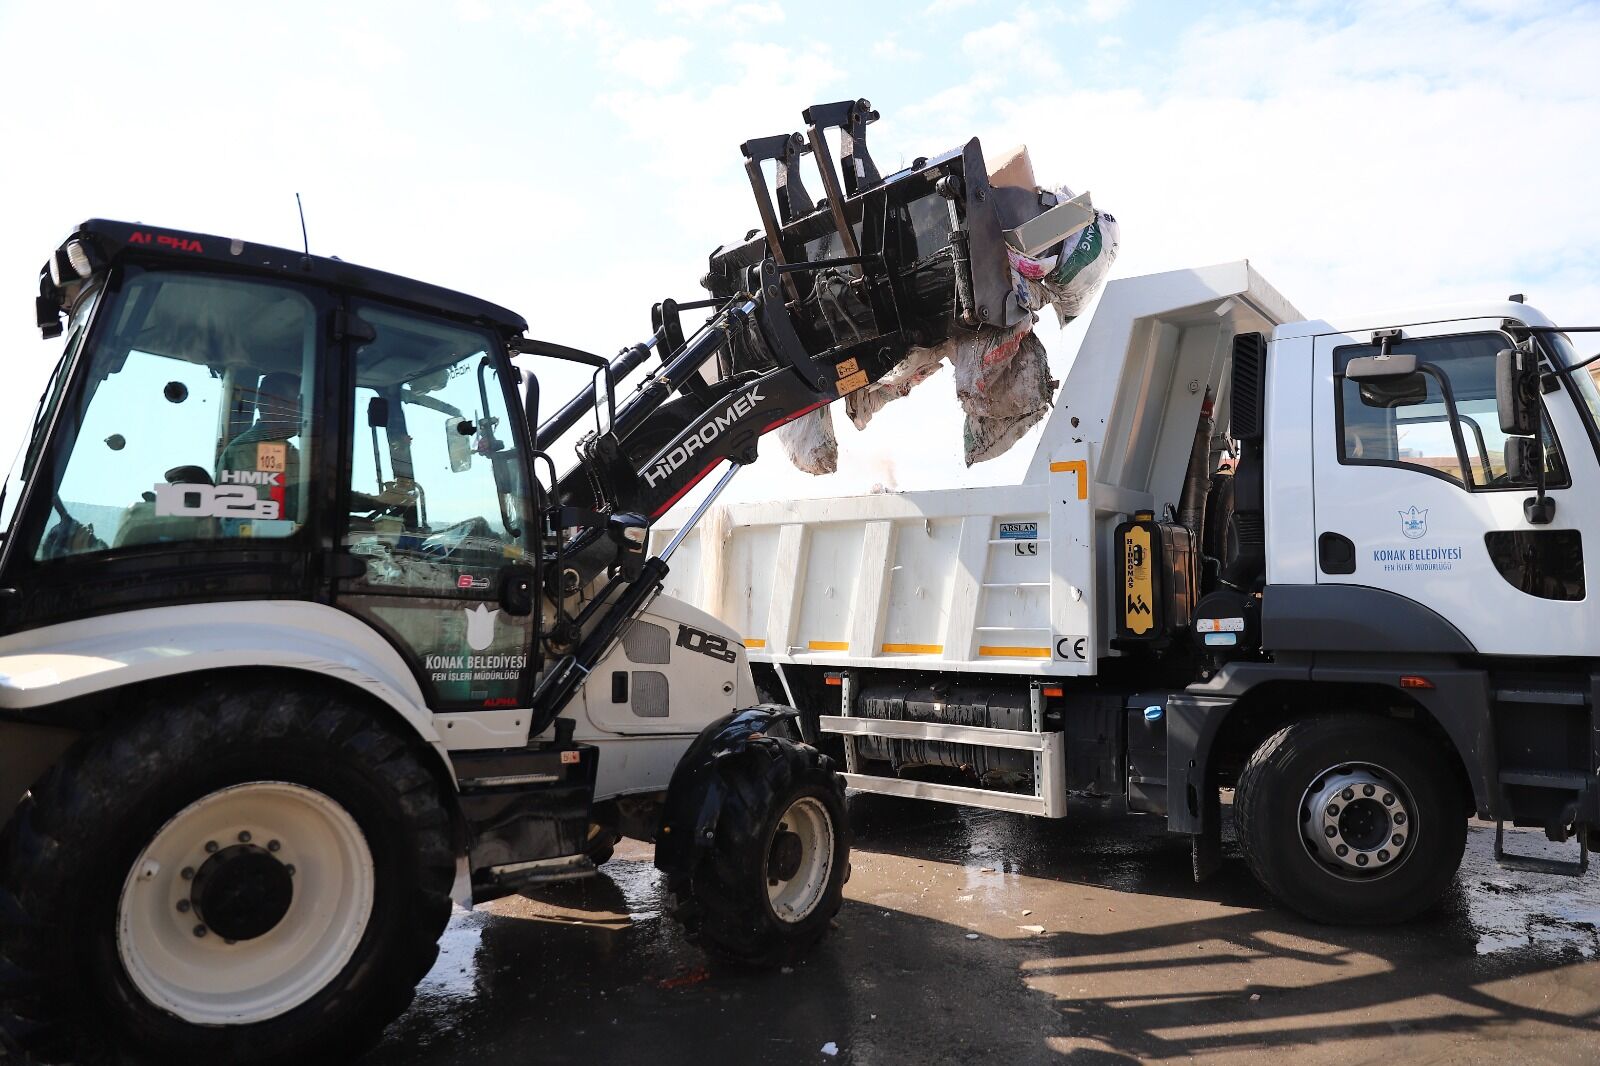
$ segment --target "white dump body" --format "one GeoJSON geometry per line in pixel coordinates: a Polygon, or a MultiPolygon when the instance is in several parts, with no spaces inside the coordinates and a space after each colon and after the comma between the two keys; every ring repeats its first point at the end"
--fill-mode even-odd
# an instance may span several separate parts
{"type": "MultiPolygon", "coordinates": [[[[743,635],[752,661],[782,664],[1063,676],[1095,674],[1113,626],[1111,532],[1134,511],[1178,504],[1206,389],[1217,397],[1218,447],[1226,431],[1226,360],[1235,333],[1261,331],[1302,317],[1246,263],[1238,262],[1114,281],[1107,285],[1021,484],[737,504],[711,514],[673,556],[665,591],[718,616],[743,635]]],[[[675,531],[658,527],[652,549],[658,552],[675,531]]]]}

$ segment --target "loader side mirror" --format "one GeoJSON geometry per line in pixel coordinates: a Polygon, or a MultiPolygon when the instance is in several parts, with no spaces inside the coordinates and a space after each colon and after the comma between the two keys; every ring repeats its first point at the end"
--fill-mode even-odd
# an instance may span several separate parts
{"type": "Polygon", "coordinates": [[[610,538],[616,545],[618,550],[617,559],[624,576],[630,581],[637,580],[643,569],[648,541],[649,525],[646,519],[637,514],[623,513],[610,516],[607,525],[607,531],[610,538]]]}
{"type": "Polygon", "coordinates": [[[1417,370],[1416,355],[1409,353],[1395,353],[1351,359],[1345,369],[1345,376],[1353,380],[1364,381],[1407,377],[1415,374],[1417,370]]]}
{"type": "Polygon", "coordinates": [[[451,417],[446,419],[445,428],[447,443],[447,456],[451,472],[464,472],[471,468],[473,455],[472,438],[475,428],[471,420],[461,417],[451,417]]]}
{"type": "Polygon", "coordinates": [[[501,571],[498,598],[501,609],[508,615],[516,617],[526,617],[532,613],[535,605],[536,571],[526,564],[510,564],[501,571]]]}
{"type": "Polygon", "coordinates": [[[1500,428],[1504,433],[1518,437],[1534,437],[1538,432],[1540,401],[1538,356],[1534,351],[1520,347],[1498,351],[1496,358],[1496,398],[1500,428]]]}

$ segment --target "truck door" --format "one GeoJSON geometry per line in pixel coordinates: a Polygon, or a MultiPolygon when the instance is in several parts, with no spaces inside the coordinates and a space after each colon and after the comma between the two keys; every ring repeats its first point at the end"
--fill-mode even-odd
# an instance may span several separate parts
{"type": "Polygon", "coordinates": [[[1597,461],[1586,430],[1564,387],[1544,396],[1547,491],[1556,504],[1553,522],[1534,526],[1523,513],[1533,486],[1506,473],[1495,398],[1495,354],[1513,343],[1495,318],[1405,327],[1389,351],[1416,355],[1417,372],[1400,377],[1353,381],[1343,373],[1351,360],[1380,352],[1372,332],[1317,337],[1313,410],[1315,527],[1318,535],[1318,582],[1367,585],[1408,597],[1436,611],[1486,654],[1591,655],[1600,630],[1587,589],[1586,553],[1598,550],[1580,531],[1598,529],[1597,461]]]}
{"type": "Polygon", "coordinates": [[[510,415],[516,394],[502,347],[488,331],[379,305],[357,304],[352,311],[352,380],[344,401],[347,427],[343,495],[347,517],[344,544],[360,571],[342,581],[337,602],[383,632],[407,658],[431,706],[438,711],[527,708],[534,669],[532,620],[503,611],[498,595],[513,566],[529,558],[535,533],[520,442],[510,415]]]}

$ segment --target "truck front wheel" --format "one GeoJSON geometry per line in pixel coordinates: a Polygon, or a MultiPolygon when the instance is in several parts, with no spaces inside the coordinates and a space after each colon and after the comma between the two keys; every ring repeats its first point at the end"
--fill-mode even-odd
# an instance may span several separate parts
{"type": "Polygon", "coordinates": [[[115,1037],[170,1061],[261,1062],[300,1057],[346,1059],[370,1042],[409,1002],[415,985],[431,966],[449,910],[455,858],[437,784],[411,745],[366,711],[327,691],[294,689],[266,681],[247,687],[205,682],[183,697],[155,701],[127,725],[94,737],[51,771],[17,813],[0,866],[0,887],[9,897],[4,952],[24,973],[25,1011],[59,1023],[60,1032],[92,1032],[111,1022],[115,1037]]]}
{"type": "Polygon", "coordinates": [[[1467,811],[1438,751],[1418,732],[1390,719],[1356,714],[1305,720],[1280,729],[1258,746],[1238,779],[1234,802],[1235,822],[1243,854],[1256,878],[1281,901],[1315,921],[1338,924],[1386,924],[1407,920],[1436,902],[1453,880],[1464,853],[1467,811]]]}
{"type": "Polygon", "coordinates": [[[844,805],[842,780],[833,770],[831,760],[811,746],[769,736],[720,761],[716,769],[723,799],[715,825],[690,870],[668,877],[674,910],[693,941],[719,956],[747,964],[774,965],[796,958],[823,936],[841,906],[843,887],[849,875],[850,830],[844,805]]]}

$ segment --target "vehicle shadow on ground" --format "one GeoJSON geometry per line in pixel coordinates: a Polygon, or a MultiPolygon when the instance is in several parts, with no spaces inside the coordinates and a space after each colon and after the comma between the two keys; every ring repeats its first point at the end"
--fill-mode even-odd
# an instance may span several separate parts
{"type": "MultiPolygon", "coordinates": [[[[854,796],[851,804],[859,849],[915,860],[937,859],[1003,882],[987,899],[1034,911],[1020,921],[1049,927],[1012,944],[1020,956],[1016,974],[1029,989],[1050,997],[1059,1015],[1046,1046],[1074,1061],[1134,1061],[1290,1049],[1296,1061],[1343,1061],[1386,1045],[1407,1056],[1459,1048],[1449,1059],[1539,1056],[1540,1042],[1557,1062],[1600,1059],[1600,887],[1593,876],[1577,880],[1502,870],[1492,859],[1492,828],[1474,825],[1460,876],[1442,904],[1402,927],[1332,927],[1308,922],[1274,900],[1250,876],[1227,829],[1223,870],[1202,884],[1193,883],[1186,841],[1165,834],[1161,820],[1112,812],[1055,822],[926,805],[877,796],[854,796]],[[1040,885],[1074,886],[1069,908],[1051,907],[1052,891],[1040,885]],[[1489,1048],[1501,1031],[1516,1031],[1517,1045],[1489,1048]]],[[[1518,834],[1524,849],[1541,850],[1535,834],[1518,834]]]]}

